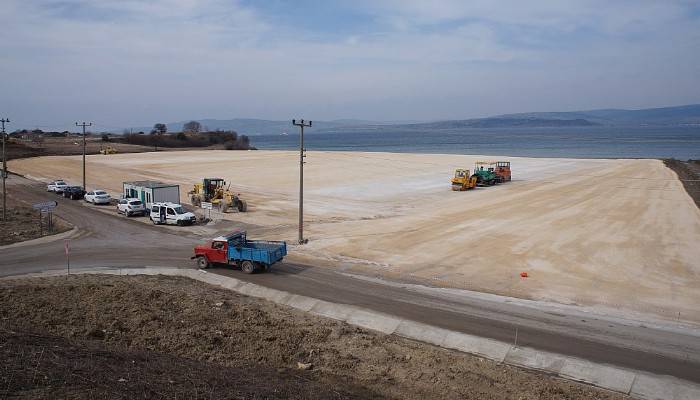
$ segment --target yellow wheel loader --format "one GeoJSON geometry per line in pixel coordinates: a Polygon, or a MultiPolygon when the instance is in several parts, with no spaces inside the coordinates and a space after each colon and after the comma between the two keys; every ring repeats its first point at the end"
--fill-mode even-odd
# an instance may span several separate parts
{"type": "Polygon", "coordinates": [[[451,181],[453,191],[463,191],[471,189],[477,186],[477,177],[470,175],[470,171],[467,169],[456,169],[455,174],[451,181]]]}
{"type": "Polygon", "coordinates": [[[114,147],[110,146],[107,146],[100,149],[99,153],[103,155],[106,155],[115,154],[119,152],[114,147]]]}
{"type": "Polygon", "coordinates": [[[220,211],[225,213],[230,209],[236,209],[240,212],[247,212],[247,205],[246,201],[239,198],[239,194],[235,194],[230,191],[230,185],[226,186],[226,182],[221,178],[204,178],[202,182],[194,185],[192,190],[188,193],[190,197],[191,204],[195,206],[200,206],[202,202],[211,202],[213,207],[217,207],[220,211]]]}

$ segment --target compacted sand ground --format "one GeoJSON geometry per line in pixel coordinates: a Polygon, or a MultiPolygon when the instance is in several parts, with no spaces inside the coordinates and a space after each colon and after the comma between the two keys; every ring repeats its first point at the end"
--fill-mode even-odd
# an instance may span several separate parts
{"type": "MultiPolygon", "coordinates": [[[[640,311],[672,318],[700,321],[700,213],[674,172],[657,160],[614,160],[503,158],[512,162],[513,183],[465,192],[451,192],[449,180],[456,167],[473,168],[474,161],[495,157],[448,155],[340,152],[309,152],[305,172],[305,208],[307,245],[291,249],[289,260],[313,263],[350,271],[519,297],[640,311]],[[527,271],[529,278],[520,278],[519,273],[527,271]]],[[[154,179],[181,184],[182,201],[187,202],[187,192],[193,183],[208,175],[226,178],[249,204],[250,213],[228,214],[224,217],[253,227],[251,236],[295,242],[297,233],[298,153],[279,151],[189,151],[88,157],[88,185],[119,193],[124,180],[154,179]]],[[[13,171],[40,179],[64,178],[77,183],[81,177],[80,156],[15,160],[9,165],[13,171]]]]}
{"type": "Polygon", "coordinates": [[[601,399],[626,399],[622,395],[399,338],[371,332],[238,294],[184,278],[149,276],[68,276],[52,278],[0,280],[0,398],[53,398],[154,399],[159,398],[244,399],[357,399],[380,398],[411,399],[601,399]]]}

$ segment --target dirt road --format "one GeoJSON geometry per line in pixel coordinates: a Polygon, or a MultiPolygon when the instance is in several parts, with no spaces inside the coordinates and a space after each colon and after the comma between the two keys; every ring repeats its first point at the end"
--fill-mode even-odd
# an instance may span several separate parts
{"type": "MultiPolygon", "coordinates": [[[[511,158],[514,181],[505,185],[466,192],[450,192],[449,180],[456,166],[471,168],[478,156],[336,152],[309,152],[306,167],[306,229],[309,245],[292,250],[290,260],[405,281],[466,289],[524,298],[656,314],[671,321],[679,318],[700,322],[700,245],[700,213],[673,172],[657,160],[604,160],[511,158]],[[520,279],[520,272],[528,272],[529,279],[520,279]]],[[[204,176],[226,177],[250,204],[250,213],[227,215],[229,219],[260,227],[253,233],[290,242],[296,239],[297,197],[297,154],[293,152],[260,151],[252,152],[194,151],[88,157],[88,183],[118,193],[124,180],[151,179],[180,183],[184,201],[188,187],[204,176]]],[[[77,182],[81,173],[79,157],[50,157],[12,161],[10,169],[42,179],[61,177],[77,182]]]]}
{"type": "MultiPolygon", "coordinates": [[[[518,342],[526,346],[611,364],[696,381],[700,380],[700,344],[697,327],[660,322],[625,320],[613,315],[606,317],[589,310],[546,303],[533,303],[510,298],[384,281],[371,281],[366,278],[347,275],[338,269],[321,268],[291,263],[274,266],[270,273],[250,276],[228,269],[213,269],[215,273],[229,274],[270,287],[340,303],[351,304],[440,327],[508,342],[513,341],[516,328],[519,332],[518,342]]],[[[166,229],[107,214],[82,203],[59,198],[58,214],[79,228],[79,233],[72,241],[71,268],[110,266],[191,266],[191,247],[201,239],[187,230],[166,229]]],[[[0,261],[0,276],[66,268],[62,241],[2,249],[0,261]]],[[[53,195],[45,193],[42,186],[13,176],[11,194],[30,200],[40,200],[53,195]]],[[[222,231],[231,229],[224,225],[222,231]]]]}

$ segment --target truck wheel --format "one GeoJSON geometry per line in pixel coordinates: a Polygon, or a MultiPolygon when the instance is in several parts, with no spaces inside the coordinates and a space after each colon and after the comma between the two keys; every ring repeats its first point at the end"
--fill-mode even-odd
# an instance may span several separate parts
{"type": "Polygon", "coordinates": [[[238,205],[238,211],[241,212],[246,212],[247,210],[247,204],[245,200],[239,200],[238,205]]]}
{"type": "Polygon", "coordinates": [[[246,273],[247,274],[251,274],[255,272],[255,265],[252,263],[254,262],[248,261],[247,260],[242,262],[241,267],[242,272],[246,273]]]}
{"type": "Polygon", "coordinates": [[[198,256],[196,259],[196,264],[199,269],[205,269],[209,268],[211,264],[208,261],[205,256],[198,256]]]}

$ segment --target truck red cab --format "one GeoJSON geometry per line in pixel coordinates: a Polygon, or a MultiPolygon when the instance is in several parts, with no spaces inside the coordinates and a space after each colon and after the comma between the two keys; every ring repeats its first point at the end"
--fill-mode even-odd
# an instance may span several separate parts
{"type": "Polygon", "coordinates": [[[199,266],[204,267],[214,264],[227,264],[228,262],[227,254],[228,248],[228,243],[225,237],[218,237],[204,244],[198,245],[194,248],[195,257],[199,257],[203,256],[209,265],[199,266]]]}

